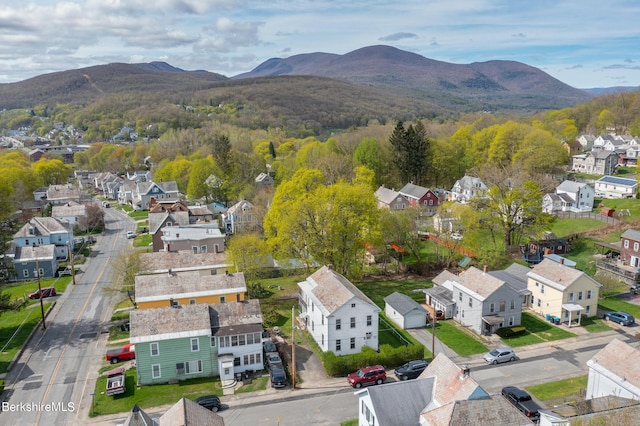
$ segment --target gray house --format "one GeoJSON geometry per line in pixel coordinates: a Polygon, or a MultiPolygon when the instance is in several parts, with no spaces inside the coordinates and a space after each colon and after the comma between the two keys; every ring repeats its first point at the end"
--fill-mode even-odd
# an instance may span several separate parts
{"type": "Polygon", "coordinates": [[[474,267],[471,267],[452,280],[445,283],[450,285],[456,305],[456,313],[454,317],[457,321],[473,330],[479,334],[489,335],[494,333],[497,329],[508,326],[521,325],[522,306],[520,294],[504,281],[474,267]]]}
{"type": "Polygon", "coordinates": [[[22,247],[36,246],[52,244],[55,246],[55,255],[58,260],[67,260],[70,246],[73,250],[73,230],[67,223],[51,217],[33,217],[30,221],[23,226],[19,231],[14,234],[13,239],[15,246],[22,247]]]}
{"type": "Polygon", "coordinates": [[[494,277],[505,282],[518,292],[521,298],[522,305],[527,306],[530,300],[531,292],[528,288],[528,279],[527,274],[531,271],[530,267],[516,263],[514,263],[504,270],[492,271],[487,272],[494,277]]]}
{"type": "Polygon", "coordinates": [[[14,257],[15,278],[19,280],[38,279],[38,269],[40,278],[54,278],[58,267],[58,262],[55,255],[55,246],[50,244],[40,246],[16,247],[14,257]]]}
{"type": "Polygon", "coordinates": [[[426,326],[427,314],[427,310],[409,296],[396,292],[384,297],[385,305],[385,314],[399,326],[403,329],[418,328],[426,326]]]}

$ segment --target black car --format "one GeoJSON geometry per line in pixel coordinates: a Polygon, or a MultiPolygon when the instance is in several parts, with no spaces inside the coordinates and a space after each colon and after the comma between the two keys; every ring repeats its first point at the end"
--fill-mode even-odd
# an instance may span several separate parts
{"type": "Polygon", "coordinates": [[[209,395],[205,396],[201,396],[193,401],[201,406],[214,412],[217,412],[221,407],[221,402],[218,396],[214,395],[209,395]]]}
{"type": "Polygon", "coordinates": [[[277,347],[274,341],[270,340],[265,340],[263,343],[263,349],[264,353],[277,352],[277,347]]]}
{"type": "Polygon", "coordinates": [[[415,361],[410,361],[402,366],[394,370],[395,376],[400,380],[416,379],[425,369],[428,365],[427,361],[421,360],[413,360],[415,361]]]}
{"type": "Polygon", "coordinates": [[[539,411],[541,407],[536,403],[526,391],[513,386],[507,386],[502,389],[501,393],[506,399],[526,416],[535,421],[540,418],[539,411]]]}
{"type": "Polygon", "coordinates": [[[287,383],[287,379],[285,370],[281,368],[275,367],[270,368],[270,383],[273,388],[279,388],[286,387],[287,383]]]}

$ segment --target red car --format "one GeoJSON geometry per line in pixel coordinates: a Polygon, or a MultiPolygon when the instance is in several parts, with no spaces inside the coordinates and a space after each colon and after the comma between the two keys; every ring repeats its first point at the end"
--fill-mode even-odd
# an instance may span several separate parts
{"type": "Polygon", "coordinates": [[[40,297],[45,298],[53,296],[56,296],[56,291],[54,287],[47,287],[35,291],[27,296],[31,299],[40,299],[40,297]]]}
{"type": "Polygon", "coordinates": [[[362,368],[355,372],[348,375],[348,381],[351,386],[357,388],[367,385],[378,384],[382,384],[386,379],[386,372],[383,366],[379,365],[374,366],[370,366],[362,368]]]}

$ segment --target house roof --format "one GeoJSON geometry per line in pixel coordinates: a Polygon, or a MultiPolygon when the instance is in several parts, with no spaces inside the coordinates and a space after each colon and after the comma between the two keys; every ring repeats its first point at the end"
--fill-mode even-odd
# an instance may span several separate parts
{"type": "Polygon", "coordinates": [[[457,283],[462,287],[478,295],[480,300],[484,300],[505,284],[503,280],[497,278],[472,266],[466,270],[453,280],[453,281],[457,283]]]}
{"type": "Polygon", "coordinates": [[[157,186],[165,193],[178,193],[177,183],[174,181],[157,182],[151,181],[146,181],[142,182],[137,183],[138,192],[141,194],[147,194],[153,186],[157,186]]]}
{"type": "Polygon", "coordinates": [[[232,293],[242,293],[247,292],[244,274],[240,272],[215,275],[203,275],[198,271],[190,271],[177,274],[172,271],[170,274],[140,275],[135,276],[135,285],[136,303],[167,300],[171,298],[192,298],[213,295],[220,295],[232,293]]]}
{"type": "Polygon", "coordinates": [[[633,229],[627,229],[621,234],[621,238],[624,238],[637,241],[640,241],[640,231],[633,229]]]}
{"type": "Polygon", "coordinates": [[[552,419],[570,419],[575,420],[583,416],[588,421],[594,421],[598,424],[619,424],[620,416],[631,419],[637,419],[640,415],[640,401],[611,395],[605,396],[560,405],[550,408],[539,410],[541,414],[552,419]]]}
{"type": "Polygon", "coordinates": [[[24,262],[37,260],[40,261],[49,261],[55,258],[55,245],[51,244],[33,247],[29,246],[23,247],[15,246],[14,262],[20,261],[24,262]]]}
{"type": "Polygon", "coordinates": [[[416,199],[420,199],[426,195],[429,189],[411,183],[407,183],[404,187],[399,190],[399,193],[408,197],[416,199]]]}
{"type": "Polygon", "coordinates": [[[453,294],[451,290],[441,285],[436,285],[435,287],[429,288],[425,290],[425,294],[429,295],[435,299],[446,304],[453,302],[453,294]]]}
{"type": "Polygon", "coordinates": [[[166,307],[143,309],[135,309],[130,312],[130,343],[139,343],[199,336],[210,335],[211,331],[209,304],[180,305],[176,307],[169,307],[168,302],[166,307]]]}
{"type": "Polygon", "coordinates": [[[124,426],[155,426],[156,424],[150,416],[145,412],[136,404],[134,404],[133,408],[132,408],[124,422],[121,424],[124,426]]]}
{"type": "Polygon", "coordinates": [[[230,214],[234,214],[243,212],[245,208],[250,209],[254,208],[253,204],[248,201],[243,199],[239,201],[239,202],[228,208],[227,213],[226,211],[225,216],[230,214]]]}
{"type": "Polygon", "coordinates": [[[201,406],[195,402],[183,397],[166,412],[159,419],[160,426],[198,426],[202,425],[215,426],[224,426],[224,418],[217,414],[201,406]]]}
{"type": "Polygon", "coordinates": [[[468,175],[465,175],[454,184],[453,189],[458,188],[462,190],[470,190],[475,187],[482,189],[487,189],[486,185],[482,181],[480,178],[468,175]]]}
{"type": "Polygon", "coordinates": [[[514,406],[501,396],[498,395],[493,398],[489,398],[476,400],[462,400],[456,401],[445,406],[423,414],[422,418],[430,424],[443,424],[455,426],[470,426],[481,425],[504,426],[531,425],[532,421],[522,413],[514,406]],[[438,419],[441,411],[444,412],[446,421],[441,423],[433,420],[438,419]]]}
{"type": "Polygon", "coordinates": [[[571,193],[575,193],[579,191],[583,188],[587,186],[590,186],[586,183],[577,182],[575,181],[566,180],[556,187],[556,193],[559,191],[569,192],[571,193]]]}
{"type": "Polygon", "coordinates": [[[217,336],[234,335],[251,332],[263,332],[262,318],[259,300],[255,299],[250,299],[242,302],[223,303],[213,304],[209,305],[209,312],[212,334],[217,336]]]}
{"type": "Polygon", "coordinates": [[[456,280],[458,276],[455,274],[447,270],[444,270],[431,280],[436,285],[440,286],[446,282],[447,281],[451,281],[456,280]]]}
{"type": "Polygon", "coordinates": [[[48,236],[54,233],[68,233],[69,231],[61,221],[52,217],[33,217],[30,221],[21,228],[14,236],[14,238],[30,238],[40,236],[48,236]],[[32,228],[34,233],[30,233],[32,228]]]}
{"type": "Polygon", "coordinates": [[[634,386],[640,390],[640,350],[616,338],[615,338],[592,357],[587,363],[590,368],[594,368],[599,370],[603,369],[617,377],[619,383],[625,382],[634,386]]]}
{"type": "Polygon", "coordinates": [[[560,291],[563,291],[570,286],[580,278],[584,276],[599,287],[602,285],[587,275],[582,271],[579,270],[547,258],[545,258],[528,272],[527,276],[544,284],[552,287],[560,291]]]}
{"type": "Polygon", "coordinates": [[[505,282],[520,294],[531,294],[527,287],[527,273],[532,269],[528,267],[517,263],[514,263],[504,270],[492,271],[487,272],[496,278],[505,282]]]}
{"type": "Polygon", "coordinates": [[[425,377],[417,380],[401,381],[385,384],[381,386],[372,386],[366,389],[356,392],[356,394],[364,393],[368,393],[370,398],[380,425],[417,425],[421,411],[426,407],[433,397],[433,390],[435,381],[435,377],[425,377]]]}
{"type": "Polygon", "coordinates": [[[214,238],[225,238],[218,227],[217,223],[210,223],[193,224],[189,225],[169,226],[163,227],[160,231],[162,234],[161,240],[165,241],[197,240],[202,240],[214,238]]]}
{"type": "Polygon", "coordinates": [[[395,292],[384,298],[385,303],[392,307],[401,315],[405,315],[413,311],[418,311],[422,312],[427,313],[426,309],[424,308],[418,303],[407,295],[395,292]]]}
{"type": "Polygon", "coordinates": [[[190,251],[188,252],[149,252],[140,254],[140,271],[142,274],[161,273],[167,273],[170,268],[175,273],[191,270],[197,270],[218,269],[230,265],[226,264],[226,253],[199,253],[195,254],[190,251]]]}
{"type": "Polygon", "coordinates": [[[86,206],[73,201],[70,201],[62,205],[56,205],[52,207],[51,216],[54,217],[66,217],[70,216],[79,217],[86,216],[87,212],[86,206]]]}
{"type": "Polygon", "coordinates": [[[47,198],[50,202],[52,200],[73,199],[77,199],[82,195],[82,190],[70,184],[65,184],[63,185],[50,185],[47,190],[47,198]]]}
{"type": "Polygon", "coordinates": [[[380,311],[377,305],[347,279],[328,266],[323,266],[304,281],[297,284],[301,290],[305,291],[314,295],[320,305],[320,309],[324,310],[325,315],[330,315],[350,301],[354,298],[360,299],[363,302],[372,306],[376,311],[380,311]]]}
{"type": "Polygon", "coordinates": [[[148,214],[149,226],[149,233],[153,235],[157,233],[163,225],[169,221],[173,224],[184,225],[189,225],[189,211],[165,211],[156,213],[151,212],[148,214]]]}
{"type": "Polygon", "coordinates": [[[387,205],[390,205],[396,198],[399,194],[399,192],[392,189],[387,188],[381,185],[375,192],[374,194],[380,203],[387,205]]]}
{"type": "Polygon", "coordinates": [[[598,183],[604,183],[618,185],[623,186],[632,187],[637,185],[637,181],[634,179],[630,179],[613,176],[608,175],[604,176],[596,181],[598,183]]]}

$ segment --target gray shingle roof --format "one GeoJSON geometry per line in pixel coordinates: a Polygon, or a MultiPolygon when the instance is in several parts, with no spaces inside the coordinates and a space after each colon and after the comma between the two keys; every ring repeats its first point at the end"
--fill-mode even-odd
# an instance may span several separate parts
{"type": "Polygon", "coordinates": [[[401,315],[405,315],[411,312],[416,310],[424,312],[426,316],[427,310],[414,300],[408,296],[397,292],[394,292],[383,299],[388,305],[392,307],[401,315]]]}
{"type": "Polygon", "coordinates": [[[372,386],[360,392],[368,392],[377,416],[379,425],[418,425],[420,414],[433,398],[432,394],[436,378],[432,377],[428,377],[417,380],[393,382],[379,386],[372,386]]]}
{"type": "Polygon", "coordinates": [[[411,183],[407,183],[402,189],[398,190],[400,194],[416,199],[420,199],[430,190],[428,189],[411,183]]]}

